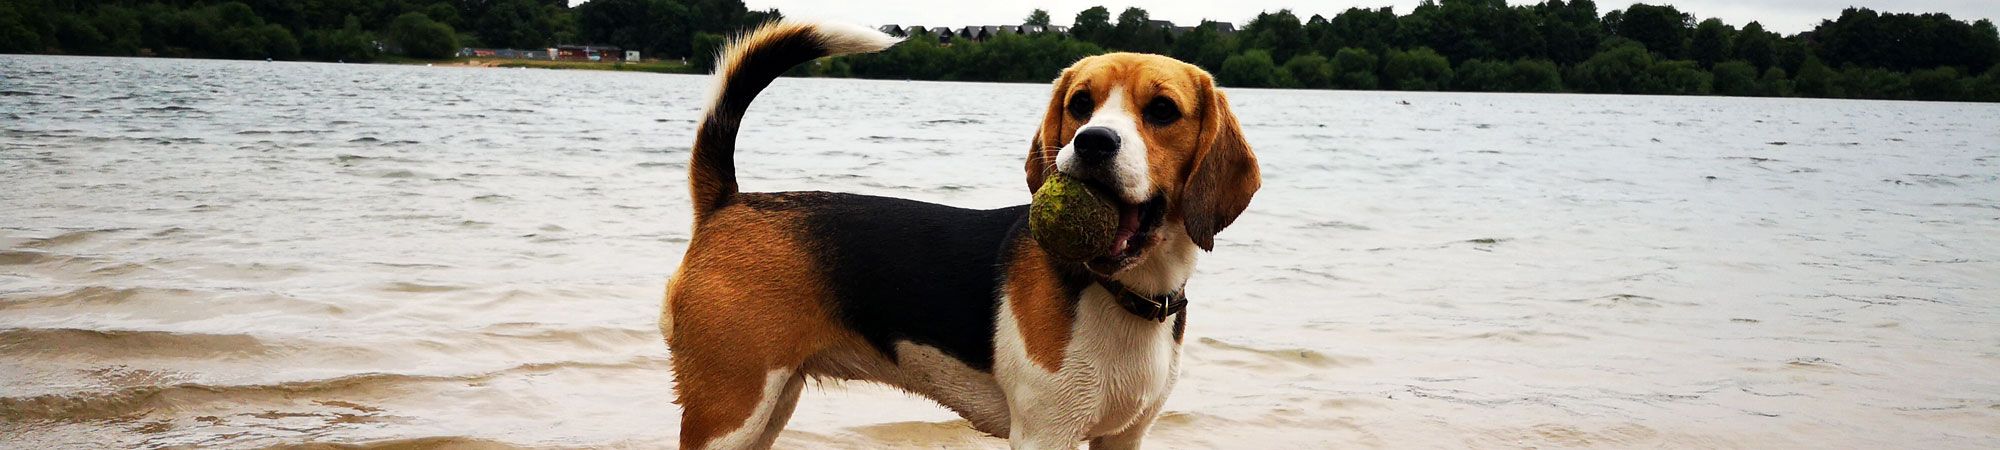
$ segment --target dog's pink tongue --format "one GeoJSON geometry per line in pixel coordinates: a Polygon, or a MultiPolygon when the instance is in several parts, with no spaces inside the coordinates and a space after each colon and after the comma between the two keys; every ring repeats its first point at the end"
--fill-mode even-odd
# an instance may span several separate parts
{"type": "Polygon", "coordinates": [[[1139,224],[1139,215],[1136,208],[1130,207],[1121,208],[1120,221],[1110,253],[1114,257],[1124,254],[1130,246],[1130,241],[1135,234],[1139,224]]]}

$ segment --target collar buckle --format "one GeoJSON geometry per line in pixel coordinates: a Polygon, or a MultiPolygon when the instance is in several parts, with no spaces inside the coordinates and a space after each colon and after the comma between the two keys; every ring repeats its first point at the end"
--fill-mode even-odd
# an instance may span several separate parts
{"type": "Polygon", "coordinates": [[[1096,282],[1115,298],[1118,304],[1131,314],[1147,320],[1163,323],[1168,319],[1184,311],[1188,301],[1184,293],[1184,287],[1165,294],[1153,296],[1143,295],[1133,291],[1117,281],[1105,276],[1093,274],[1096,282]]]}

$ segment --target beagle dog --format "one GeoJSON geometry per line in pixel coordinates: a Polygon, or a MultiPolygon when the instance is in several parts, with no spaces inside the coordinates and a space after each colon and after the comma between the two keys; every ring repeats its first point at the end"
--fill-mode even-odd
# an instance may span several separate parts
{"type": "Polygon", "coordinates": [[[1186,312],[1182,290],[1200,253],[1214,249],[1214,236],[1244,211],[1261,183],[1257,162],[1213,77],[1195,66],[1162,56],[1122,53],[1086,57],[1061,73],[1025,160],[1026,187],[1033,192],[1052,171],[1076,177],[1118,201],[1120,222],[1114,247],[1085,263],[1052,259],[1029,237],[1026,206],[973,210],[895,198],[828,192],[740,193],[732,162],[738,127],[754,96],[791,67],[822,57],[882,50],[898,41],[864,27],[779,21],[738,38],[718,59],[717,90],[698,130],[689,165],[694,232],[679,270],[668,282],[660,328],[670,349],[684,448],[763,448],[771,446],[790,416],[807,378],[881,382],[933,400],[965,417],[976,430],[1009,439],[1015,448],[1073,448],[1087,439],[1094,448],[1135,448],[1160,411],[1176,379],[1186,312]]]}

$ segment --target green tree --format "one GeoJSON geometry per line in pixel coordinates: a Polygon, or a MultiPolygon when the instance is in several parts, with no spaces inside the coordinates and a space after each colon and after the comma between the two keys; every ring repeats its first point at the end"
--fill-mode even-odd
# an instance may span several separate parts
{"type": "Polygon", "coordinates": [[[448,25],[434,21],[422,13],[412,12],[399,15],[390,27],[389,37],[401,47],[406,55],[417,58],[434,59],[449,58],[457,52],[458,45],[455,31],[448,25]]]}
{"type": "Polygon", "coordinates": [[[1909,78],[1905,74],[1878,67],[1864,67],[1850,64],[1842,69],[1836,80],[1845,96],[1852,98],[1877,99],[1906,99],[1911,97],[1909,78]]]}
{"type": "Polygon", "coordinates": [[[1234,39],[1216,32],[1214,22],[1204,22],[1193,30],[1175,39],[1169,52],[1172,57],[1194,64],[1212,72],[1218,71],[1234,51],[1232,43],[1234,39]]]}
{"type": "Polygon", "coordinates": [[[1377,57],[1368,50],[1360,48],[1344,48],[1337,52],[1333,62],[1336,77],[1334,86],[1342,89],[1369,90],[1378,89],[1377,64],[1377,57]]]}
{"type": "Polygon", "coordinates": [[[1383,54],[1390,48],[1392,38],[1397,35],[1397,17],[1390,7],[1375,9],[1350,8],[1329,20],[1326,31],[1314,45],[1322,52],[1336,53],[1345,48],[1360,48],[1374,54],[1383,54]]]}
{"type": "Polygon", "coordinates": [[[1574,0],[1566,3],[1561,0],[1550,0],[1533,6],[1542,17],[1540,33],[1543,37],[1546,47],[1544,53],[1557,64],[1568,65],[1580,62],[1590,57],[1595,46],[1604,39],[1604,25],[1600,22],[1595,3],[1591,0],[1574,0]]]}
{"type": "Polygon", "coordinates": [[[378,55],[374,44],[375,36],[361,27],[357,18],[349,16],[341,30],[316,30],[306,33],[303,46],[305,54],[314,58],[331,61],[365,62],[374,60],[378,55]]]}
{"type": "Polygon", "coordinates": [[[1792,82],[1788,78],[1786,73],[1782,68],[1772,67],[1765,71],[1759,81],[1760,95],[1775,97],[1788,97],[1794,95],[1792,82]]]}
{"type": "Polygon", "coordinates": [[[1288,59],[1305,49],[1307,44],[1304,27],[1297,16],[1288,9],[1282,9],[1275,13],[1261,13],[1243,28],[1243,32],[1247,40],[1246,45],[1251,48],[1269,51],[1274,59],[1288,59]]]}
{"type": "Polygon", "coordinates": [[[1047,10],[1036,8],[1024,20],[1023,25],[1040,26],[1051,26],[1051,17],[1047,10]]]}
{"type": "Polygon", "coordinates": [[[1839,97],[1843,95],[1836,83],[1837,74],[1827,67],[1816,57],[1808,56],[1800,66],[1796,76],[1793,81],[1794,91],[1801,95],[1809,97],[1839,97]]]}
{"type": "Polygon", "coordinates": [[[1695,28],[1688,48],[1691,57],[1704,68],[1711,68],[1716,64],[1727,59],[1729,55],[1735,30],[1716,18],[1710,18],[1700,22],[1695,28]]]}
{"type": "Polygon", "coordinates": [[[1734,57],[1749,62],[1760,70],[1771,68],[1776,63],[1776,42],[1781,38],[1775,34],[1766,31],[1760,23],[1754,21],[1747,24],[1737,35],[1735,44],[1732,48],[1734,57]]]}
{"type": "Polygon", "coordinates": [[[1633,4],[1614,20],[1607,18],[1607,24],[1617,36],[1636,41],[1650,51],[1658,53],[1670,59],[1679,58],[1685,53],[1684,45],[1688,38],[1690,29],[1693,25],[1692,16],[1682,12],[1673,6],[1659,6],[1643,4],[1633,4]]]}
{"type": "Polygon", "coordinates": [[[1510,90],[1506,83],[1510,77],[1511,65],[1503,62],[1497,62],[1478,59],[1470,59],[1461,62],[1455,71],[1455,88],[1462,91],[1479,92],[1498,92],[1510,90]]]}
{"type": "Polygon", "coordinates": [[[1150,16],[1143,8],[1129,7],[1121,13],[1109,39],[1112,42],[1111,46],[1127,51],[1145,53],[1167,53],[1167,31],[1150,25],[1150,16]]]}
{"type": "Polygon", "coordinates": [[[707,33],[698,33],[693,36],[690,52],[689,62],[691,66],[702,72],[711,72],[715,70],[716,59],[727,42],[726,38],[719,35],[707,33]]]}
{"type": "MultiPolygon", "coordinates": [[[[534,0],[497,0],[486,5],[485,13],[480,15],[476,22],[476,29],[482,45],[509,48],[542,48],[551,45],[549,17],[546,10],[534,0]]],[[[448,25],[450,21],[439,21],[448,25]]]]}
{"type": "Polygon", "coordinates": [[[1518,92],[1562,92],[1564,88],[1558,67],[1554,62],[1547,60],[1532,60],[1524,59],[1515,61],[1510,71],[1507,85],[1510,90],[1518,92]]]}
{"type": "Polygon", "coordinates": [[[13,5],[8,3],[0,3],[0,53],[21,53],[38,52],[43,50],[40,33],[28,24],[21,15],[15,10],[13,5]]]}
{"type": "Polygon", "coordinates": [[[1110,21],[1111,17],[1109,10],[1102,6],[1096,6],[1079,12],[1075,17],[1070,32],[1074,36],[1080,39],[1103,46],[1108,44],[1112,33],[1113,27],[1110,21]]]}
{"type": "Polygon", "coordinates": [[[1388,86],[1401,90],[1422,90],[1427,91],[1443,89],[1451,85],[1454,75],[1451,65],[1445,57],[1426,47],[1420,47],[1410,51],[1392,51],[1383,64],[1383,72],[1382,81],[1388,86]]]}
{"type": "Polygon", "coordinates": [[[1914,98],[1921,100],[1938,101],[1958,100],[1967,98],[1969,83],[1961,83],[1961,76],[1957,70],[1948,66],[1930,69],[1920,70],[1911,73],[1909,77],[1909,85],[1914,98]]]}
{"type": "Polygon", "coordinates": [[[1278,68],[1268,51],[1259,49],[1248,51],[1229,57],[1218,74],[1218,81],[1225,86],[1238,87],[1270,87],[1277,86],[1280,79],[1277,75],[1278,68]]]}
{"type": "Polygon", "coordinates": [[[1968,100],[1988,102],[2000,102],[2000,64],[1996,64],[1979,77],[1969,80],[1968,95],[1968,100]]]}
{"type": "Polygon", "coordinates": [[[1639,93],[1669,95],[1703,95],[1711,93],[1713,78],[1711,74],[1701,69],[1698,64],[1690,60],[1673,60],[1671,61],[1659,61],[1648,68],[1644,75],[1639,78],[1636,83],[1639,93]]]}
{"type": "Polygon", "coordinates": [[[1332,87],[1335,77],[1335,68],[1327,58],[1315,52],[1309,52],[1294,57],[1287,61],[1284,68],[1296,83],[1298,87],[1313,89],[1322,89],[1332,87]]]}
{"type": "Polygon", "coordinates": [[[1600,93],[1636,93],[1635,83],[1641,74],[1653,65],[1651,56],[1641,44],[1629,41],[1622,41],[1611,46],[1572,68],[1570,76],[1566,80],[1568,85],[1585,92],[1600,93]]]}
{"type": "Polygon", "coordinates": [[[1738,60],[1734,60],[1714,65],[1712,72],[1714,77],[1713,90],[1716,94],[1732,96],[1752,96],[1757,95],[1761,92],[1757,68],[1749,62],[1738,60]]]}

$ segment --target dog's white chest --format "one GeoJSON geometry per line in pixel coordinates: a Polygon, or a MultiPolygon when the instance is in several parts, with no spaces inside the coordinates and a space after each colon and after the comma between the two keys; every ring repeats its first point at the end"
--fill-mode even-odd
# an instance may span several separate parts
{"type": "Polygon", "coordinates": [[[1084,303],[1110,306],[1106,308],[1079,308],[1075,333],[1070,346],[1070,358],[1062,372],[1070,372],[1071,376],[1092,378],[1098,405],[1098,423],[1090,427],[1090,435],[1102,435],[1124,430],[1162,404],[1170,393],[1178,368],[1178,346],[1172,336],[1172,324],[1141,319],[1107,301],[1084,303]]]}
{"type": "Polygon", "coordinates": [[[996,374],[1007,391],[1015,426],[1047,426],[1075,430],[1085,438],[1115,434],[1130,428],[1153,416],[1168,397],[1177,375],[1179,347],[1172,334],[1173,324],[1140,319],[1115,305],[1100,288],[1088,290],[1079,305],[1060,368],[1053,373],[1028,361],[1018,345],[1018,334],[1005,331],[1014,325],[1011,317],[1002,317],[1000,351],[996,352],[996,374]]]}

